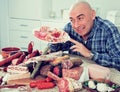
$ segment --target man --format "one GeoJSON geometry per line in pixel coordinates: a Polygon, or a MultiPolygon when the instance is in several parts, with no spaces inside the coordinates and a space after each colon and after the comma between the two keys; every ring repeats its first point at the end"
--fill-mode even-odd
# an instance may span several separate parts
{"type": "Polygon", "coordinates": [[[68,50],[70,54],[82,55],[83,56],[90,59],[103,66],[115,68],[119,70],[120,70],[120,34],[116,26],[109,21],[108,20],[104,20],[101,18],[95,15],[95,12],[87,2],[78,2],[74,4],[70,9],[69,15],[70,23],[67,24],[64,29],[69,35],[71,37],[70,41],[65,42],[67,43],[62,43],[54,44],[50,45],[51,49],[51,51],[57,51],[61,50],[65,51],[68,50]]]}

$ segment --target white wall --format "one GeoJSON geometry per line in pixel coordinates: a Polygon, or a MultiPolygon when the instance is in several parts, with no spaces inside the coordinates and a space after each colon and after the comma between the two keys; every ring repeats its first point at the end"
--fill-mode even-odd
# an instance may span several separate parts
{"type": "MultiPolygon", "coordinates": [[[[92,6],[96,9],[98,9],[97,14],[98,12],[98,15],[104,18],[106,17],[106,13],[110,10],[112,10],[119,9],[120,11],[120,0],[85,0],[88,1],[91,5],[92,6]]],[[[60,17],[61,15],[61,9],[68,9],[73,2],[78,1],[76,0],[52,0],[52,8],[54,12],[55,12],[57,17],[60,17]]]]}
{"type": "Polygon", "coordinates": [[[52,0],[52,8],[53,12],[57,13],[56,14],[56,17],[59,17],[57,18],[61,17],[61,10],[64,9],[69,9],[70,5],[76,1],[77,0],[52,0]]]}
{"type": "Polygon", "coordinates": [[[100,16],[105,18],[107,14],[108,11],[113,10],[117,10],[115,9],[120,10],[120,0],[85,0],[87,1],[94,7],[98,7],[99,9],[99,14],[100,16]]]}

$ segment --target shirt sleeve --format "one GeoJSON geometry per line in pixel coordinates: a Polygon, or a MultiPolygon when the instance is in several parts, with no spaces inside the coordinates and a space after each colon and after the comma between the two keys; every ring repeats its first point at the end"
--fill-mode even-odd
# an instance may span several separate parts
{"type": "Polygon", "coordinates": [[[114,29],[113,33],[109,33],[108,36],[108,38],[106,44],[106,53],[100,53],[93,51],[94,55],[92,59],[95,61],[97,62],[95,63],[97,63],[104,66],[115,68],[119,70],[120,70],[120,34],[118,30],[116,29],[114,29]]]}
{"type": "Polygon", "coordinates": [[[52,52],[61,51],[59,50],[64,51],[68,51],[71,45],[72,44],[68,41],[64,43],[51,44],[50,43],[50,48],[52,52]]]}

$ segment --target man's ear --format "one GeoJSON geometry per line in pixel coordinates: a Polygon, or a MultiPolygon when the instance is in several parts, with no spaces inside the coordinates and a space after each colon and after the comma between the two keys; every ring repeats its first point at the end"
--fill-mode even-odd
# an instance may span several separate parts
{"type": "Polygon", "coordinates": [[[92,18],[94,21],[96,14],[95,10],[92,10],[92,18]]]}

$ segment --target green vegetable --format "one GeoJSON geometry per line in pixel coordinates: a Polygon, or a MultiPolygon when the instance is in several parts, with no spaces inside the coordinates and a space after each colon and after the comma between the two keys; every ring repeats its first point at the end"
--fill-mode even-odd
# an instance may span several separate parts
{"type": "Polygon", "coordinates": [[[42,61],[39,61],[35,67],[31,75],[31,78],[34,79],[38,73],[39,71],[37,70],[39,70],[42,63],[42,61]]]}
{"type": "MultiPolygon", "coordinates": [[[[33,71],[30,77],[33,79],[36,77],[39,72],[40,68],[41,68],[41,64],[44,63],[42,61],[38,61],[38,62],[33,71]]],[[[48,49],[49,51],[49,46],[47,46],[44,51],[43,54],[43,55],[47,54],[48,49]]]]}
{"type": "Polygon", "coordinates": [[[85,81],[84,84],[86,86],[88,86],[88,81],[85,81]]]}
{"type": "Polygon", "coordinates": [[[119,87],[120,87],[119,85],[113,84],[111,87],[114,89],[118,88],[119,87]]]}

